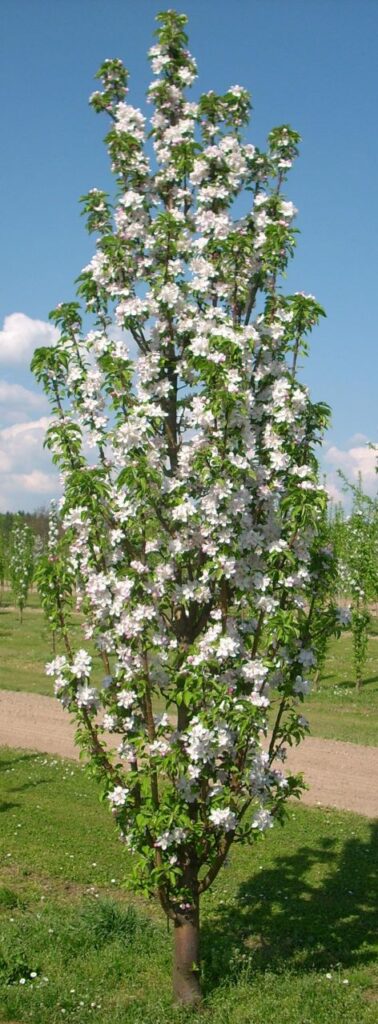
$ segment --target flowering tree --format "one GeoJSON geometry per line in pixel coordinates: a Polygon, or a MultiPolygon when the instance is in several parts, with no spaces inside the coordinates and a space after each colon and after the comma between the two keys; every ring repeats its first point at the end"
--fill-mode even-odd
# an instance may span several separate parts
{"type": "Polygon", "coordinates": [[[363,492],[361,478],[357,486],[350,484],[341,473],[346,488],[351,492],[353,500],[351,514],[345,518],[341,509],[338,509],[331,525],[334,547],[338,559],[339,591],[350,600],[351,606],[350,622],[352,631],[356,689],[360,690],[363,679],[363,673],[367,658],[369,629],[371,624],[371,614],[369,604],[378,599],[378,503],[363,492]]]}
{"type": "Polygon", "coordinates": [[[37,562],[34,575],[43,610],[52,631],[52,643],[53,653],[56,654],[56,640],[60,640],[66,647],[70,645],[69,636],[69,631],[71,623],[70,612],[72,607],[74,580],[67,549],[67,535],[60,533],[59,516],[55,500],[50,503],[47,550],[42,552],[37,562]]]}
{"type": "Polygon", "coordinates": [[[314,564],[313,578],[316,582],[316,599],[310,625],[310,632],[311,644],[316,660],[316,667],[313,677],[313,691],[317,689],[319,680],[325,663],[329,642],[332,637],[339,637],[343,629],[350,626],[351,616],[348,608],[340,606],[338,601],[339,591],[339,578],[340,566],[337,553],[338,547],[335,534],[334,521],[329,518],[329,509],[325,508],[323,514],[319,516],[317,534],[318,554],[319,562],[317,568],[314,564]]]}
{"type": "Polygon", "coordinates": [[[0,587],[3,588],[5,583],[7,567],[6,562],[6,552],[3,534],[0,531],[0,587]]]}
{"type": "Polygon", "coordinates": [[[19,610],[21,624],[23,619],[23,610],[26,605],[29,587],[33,576],[33,553],[34,541],[33,534],[30,528],[20,519],[15,521],[10,538],[10,546],[9,577],[19,610]]]}
{"type": "Polygon", "coordinates": [[[170,10],[158,16],[157,44],[150,52],[155,78],[149,90],[154,161],[150,167],[144,114],[125,102],[128,75],[120,59],[105,61],[97,75],[104,87],[90,98],[93,108],[111,117],[107,143],[117,184],[116,201],[95,188],[83,199],[89,230],[98,232],[96,254],[80,276],[78,290],[95,322],[84,332],[78,303],[62,304],[50,315],[61,331],[57,346],[37,350],[32,365],[51,401],[54,417],[46,440],[63,474],[62,524],[85,624],[84,633],[101,654],[105,675],[99,688],[92,685],[92,658],[86,649],[75,650],[64,624],[64,597],[59,612],[67,651],[47,666],[62,704],[77,717],[78,738],[104,781],[106,794],[125,843],[135,855],[134,886],[158,896],[165,913],[174,923],[174,992],[180,1002],[199,1000],[199,899],[215,879],[233,842],[251,843],[283,816],[285,800],[301,789],[298,778],[284,775],[285,744],[300,741],[308,724],[299,712],[315,661],[309,640],[325,556],[316,537],[326,497],[318,482],[314,449],[327,419],[327,407],[311,403],[307,388],[297,380],[298,357],[306,351],[308,333],[323,312],[311,294],[282,295],[278,285],[294,246],[294,205],[281,193],[300,138],[287,124],[271,131],[265,153],[242,139],[251,106],[247,91],[239,86],[188,103],[184,90],[195,80],[195,62],[187,50],[186,17],[170,10]]]}

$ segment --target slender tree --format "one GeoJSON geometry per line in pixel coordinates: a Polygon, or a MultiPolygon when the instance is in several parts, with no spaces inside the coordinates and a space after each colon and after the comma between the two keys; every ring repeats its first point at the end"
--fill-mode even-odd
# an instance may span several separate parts
{"type": "Polygon", "coordinates": [[[352,512],[346,517],[340,508],[333,520],[331,527],[338,561],[339,589],[342,594],[349,599],[351,608],[350,620],[353,639],[353,647],[356,690],[360,691],[363,680],[363,674],[367,659],[369,630],[371,626],[371,603],[378,599],[378,500],[364,494],[361,477],[357,485],[352,484],[341,474],[345,488],[352,496],[352,512]]]}
{"type": "Polygon", "coordinates": [[[69,643],[69,632],[71,624],[71,612],[73,601],[74,578],[67,549],[67,535],[60,532],[59,514],[54,499],[50,504],[47,548],[40,556],[36,565],[34,576],[44,613],[52,632],[52,643],[53,655],[57,654],[57,640],[65,646],[69,643]]]}
{"type": "Polygon", "coordinates": [[[3,590],[5,582],[7,569],[6,560],[6,551],[5,547],[4,538],[0,531],[0,583],[1,591],[3,590]]]}
{"type": "Polygon", "coordinates": [[[23,611],[27,601],[29,588],[33,575],[33,555],[34,539],[31,529],[20,519],[16,519],[14,523],[10,539],[10,545],[9,576],[12,589],[16,599],[20,614],[20,621],[23,622],[23,611]]]}
{"type": "Polygon", "coordinates": [[[282,193],[300,138],[287,124],[270,131],[266,153],[243,140],[251,103],[246,89],[235,85],[222,96],[212,91],[189,103],[184,92],[196,77],[196,64],[187,49],[186,18],[170,10],[158,16],[157,44],[149,51],[155,78],[150,88],[152,160],[144,115],[126,102],[128,74],[120,59],[106,60],[97,74],[104,87],[90,98],[93,108],[111,118],[106,140],[117,185],[116,202],[96,188],[82,199],[90,230],[98,233],[96,253],[79,278],[79,293],[95,323],[86,333],[77,302],[60,305],[51,315],[61,332],[57,346],[36,351],[32,366],[50,399],[54,417],[46,440],[64,476],[62,523],[85,624],[85,636],[95,644],[103,659],[104,677],[100,687],[92,685],[92,658],[85,648],[76,650],[66,629],[66,652],[48,666],[60,698],[77,720],[79,740],[100,776],[123,839],[135,856],[134,886],[158,897],[174,928],[174,994],[181,1003],[199,1001],[199,898],[213,883],[233,842],[251,843],[283,816],[286,798],[301,791],[298,778],[283,773],[286,744],[299,741],[307,727],[300,708],[316,658],[310,644],[312,616],[317,605],[321,554],[317,537],[326,498],[318,479],[314,450],[327,420],[328,408],[311,402],[307,388],[297,378],[298,361],[323,310],[310,294],[283,295],[279,282],[294,248],[294,206],[282,193]],[[108,732],[119,740],[108,744],[108,732]]]}
{"type": "Polygon", "coordinates": [[[330,639],[341,635],[342,630],[350,626],[351,617],[349,608],[339,605],[339,578],[340,566],[338,558],[338,546],[336,539],[335,519],[330,517],[329,510],[325,507],[323,517],[319,517],[317,536],[318,546],[315,556],[313,568],[313,575],[316,579],[316,601],[311,621],[311,643],[316,659],[316,667],[313,678],[313,690],[317,689],[326,659],[330,639]]]}

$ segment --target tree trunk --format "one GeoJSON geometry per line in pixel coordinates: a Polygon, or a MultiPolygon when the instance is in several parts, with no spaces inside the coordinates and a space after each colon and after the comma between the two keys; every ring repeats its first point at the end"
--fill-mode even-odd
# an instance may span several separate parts
{"type": "Polygon", "coordinates": [[[202,995],[199,980],[199,901],[192,909],[177,918],[174,925],[174,949],[173,972],[173,992],[175,1002],[184,1005],[198,1005],[201,1001],[202,995]]]}

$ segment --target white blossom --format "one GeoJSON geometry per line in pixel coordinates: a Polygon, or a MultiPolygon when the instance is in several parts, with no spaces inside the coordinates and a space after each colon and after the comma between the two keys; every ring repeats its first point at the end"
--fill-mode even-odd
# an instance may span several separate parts
{"type": "Polygon", "coordinates": [[[216,828],[219,828],[226,832],[230,831],[234,831],[237,825],[237,818],[235,813],[230,810],[227,806],[226,808],[215,808],[210,811],[209,816],[210,820],[216,828]]]}
{"type": "Polygon", "coordinates": [[[128,788],[117,785],[114,789],[107,794],[108,799],[114,808],[120,808],[124,806],[126,802],[129,792],[128,788]]]}

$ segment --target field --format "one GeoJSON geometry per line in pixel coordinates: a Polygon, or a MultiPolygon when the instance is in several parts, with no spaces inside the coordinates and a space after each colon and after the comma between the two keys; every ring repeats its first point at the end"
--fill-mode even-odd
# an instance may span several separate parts
{"type": "MultiPolygon", "coordinates": [[[[378,746],[378,620],[374,619],[373,629],[370,636],[364,684],[359,693],[355,690],[353,673],[352,640],[350,634],[343,634],[340,639],[331,643],[323,674],[317,691],[306,700],[305,712],[310,721],[311,733],[316,736],[378,746]]],[[[52,696],[52,679],[45,675],[44,666],[52,657],[51,635],[38,604],[38,597],[32,593],[29,604],[24,613],[24,623],[20,626],[18,613],[12,605],[12,595],[4,595],[0,611],[0,638],[2,653],[0,668],[0,689],[24,690],[52,696]]],[[[79,620],[76,616],[74,627],[78,646],[83,643],[79,620]]]]}
{"type": "Polygon", "coordinates": [[[1,793],[0,982],[0,1022],[92,1024],[177,1024],[190,1020],[195,1024],[262,1024],[279,1019],[281,1024],[371,1024],[378,1019],[378,913],[376,903],[378,856],[377,825],[356,815],[292,807],[284,830],[276,829],[251,849],[235,849],[212,894],[203,903],[203,943],[205,1010],[200,1015],[172,1009],[170,1001],[170,935],[154,906],[125,892],[123,885],[129,869],[129,857],[119,843],[108,809],[99,803],[96,785],[78,765],[32,753],[3,750],[0,758],[1,793]]]}
{"type": "MultiPolygon", "coordinates": [[[[353,814],[290,805],[285,830],[277,829],[250,848],[234,849],[228,865],[203,904],[203,982],[206,1006],[199,1015],[172,1008],[170,973],[171,936],[156,906],[126,891],[130,857],[119,842],[107,807],[100,803],[98,787],[76,763],[29,752],[4,749],[0,753],[0,812],[2,825],[0,843],[0,1024],[56,1024],[63,1019],[70,1024],[197,1024],[267,1024],[278,1018],[281,1024],[370,1024],[378,1020],[378,913],[376,903],[378,864],[378,824],[353,814]]],[[[351,639],[348,633],[331,646],[319,690],[305,703],[314,735],[378,745],[378,634],[376,623],[370,639],[365,683],[359,695],[354,690],[351,639]]],[[[52,695],[51,679],[44,675],[44,663],[52,656],[51,637],[33,593],[21,627],[9,593],[0,605],[1,688],[52,695]]],[[[76,618],[77,644],[81,643],[80,621],[76,618]]]]}

